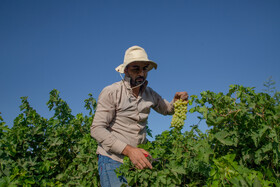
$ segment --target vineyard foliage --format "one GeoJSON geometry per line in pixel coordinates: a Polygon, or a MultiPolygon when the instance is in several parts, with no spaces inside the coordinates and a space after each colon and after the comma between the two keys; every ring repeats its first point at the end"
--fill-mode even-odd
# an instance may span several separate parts
{"type": "MultiPolygon", "coordinates": [[[[275,186],[280,187],[280,145],[279,141],[280,131],[280,108],[279,91],[273,95],[266,93],[256,93],[254,89],[237,85],[231,85],[227,94],[204,91],[198,96],[192,95],[189,101],[189,112],[186,116],[199,113],[199,119],[205,121],[209,128],[205,133],[199,130],[199,124],[192,124],[191,131],[181,132],[180,128],[172,128],[156,136],[154,140],[138,146],[147,150],[153,158],[148,157],[152,163],[153,169],[137,170],[126,156],[124,164],[117,170],[117,174],[125,176],[130,186],[275,186]]],[[[49,109],[54,113],[53,117],[47,119],[39,115],[30,105],[26,97],[22,97],[21,113],[14,121],[13,128],[8,128],[0,115],[0,186],[100,186],[99,181],[96,153],[97,143],[90,135],[90,127],[96,107],[96,100],[89,93],[89,98],[85,100],[85,106],[89,112],[88,116],[80,113],[74,116],[66,102],[61,99],[57,90],[52,90],[47,104],[49,109]]]]}
{"type": "Polygon", "coordinates": [[[54,116],[49,119],[41,117],[29,104],[26,97],[22,97],[22,104],[19,108],[23,111],[14,121],[13,127],[9,130],[1,121],[0,142],[0,178],[0,186],[92,186],[99,186],[99,181],[97,162],[97,158],[95,152],[98,144],[90,137],[90,127],[93,117],[93,113],[96,107],[96,103],[91,94],[85,101],[85,106],[89,111],[89,117],[82,114],[72,115],[71,110],[65,101],[60,98],[57,90],[50,91],[50,98],[47,104],[49,109],[54,111],[54,116]]]}

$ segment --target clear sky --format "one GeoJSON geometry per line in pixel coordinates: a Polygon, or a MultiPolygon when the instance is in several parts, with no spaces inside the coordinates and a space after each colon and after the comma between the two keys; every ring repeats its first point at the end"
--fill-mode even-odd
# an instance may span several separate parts
{"type": "MultiPolygon", "coordinates": [[[[230,84],[238,84],[250,87],[256,87],[256,91],[262,91],[264,82],[271,76],[276,82],[276,86],[279,91],[280,77],[280,0],[147,0],[136,1],[132,0],[80,0],[0,0],[0,111],[6,123],[11,127],[14,119],[20,112],[21,96],[28,96],[31,106],[36,109],[39,114],[45,117],[49,117],[53,114],[48,111],[46,103],[49,98],[49,92],[55,88],[61,92],[61,96],[70,106],[74,115],[78,113],[85,113],[83,100],[87,98],[90,92],[97,99],[100,92],[106,86],[120,80],[119,74],[115,71],[115,67],[122,63],[125,50],[134,45],[139,45],[147,51],[150,59],[158,63],[158,69],[150,71],[148,77],[149,85],[164,98],[170,101],[173,97],[176,91],[186,91],[191,95],[198,95],[201,91],[210,90],[216,92],[227,92],[230,84]]],[[[169,129],[171,117],[151,112],[149,119],[149,125],[155,135],[169,129]]],[[[186,130],[198,121],[194,114],[189,114],[186,123],[186,130]]],[[[203,131],[208,128],[204,123],[199,126],[203,131]]]]}

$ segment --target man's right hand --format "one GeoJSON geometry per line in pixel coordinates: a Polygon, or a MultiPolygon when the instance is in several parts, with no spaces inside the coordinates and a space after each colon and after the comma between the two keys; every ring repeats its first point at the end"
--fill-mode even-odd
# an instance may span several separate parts
{"type": "Polygon", "coordinates": [[[122,153],[124,155],[128,156],[133,164],[137,167],[135,168],[141,169],[148,168],[152,169],[152,165],[151,164],[147,159],[144,154],[149,155],[149,153],[143,149],[135,147],[133,147],[129,145],[127,145],[124,149],[122,153]]]}

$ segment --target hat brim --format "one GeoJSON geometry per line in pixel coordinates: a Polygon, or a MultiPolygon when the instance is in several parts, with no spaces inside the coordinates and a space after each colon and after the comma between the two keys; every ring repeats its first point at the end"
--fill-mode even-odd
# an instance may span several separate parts
{"type": "MultiPolygon", "coordinates": [[[[128,65],[132,63],[133,62],[138,62],[136,61],[132,61],[126,64],[126,65],[122,64],[120,65],[116,68],[115,69],[116,71],[120,73],[124,73],[124,71],[127,65],[128,65]]],[[[157,64],[155,62],[148,60],[150,61],[141,61],[144,62],[149,62],[148,71],[149,71],[154,68],[155,69],[157,69],[157,64]]]]}

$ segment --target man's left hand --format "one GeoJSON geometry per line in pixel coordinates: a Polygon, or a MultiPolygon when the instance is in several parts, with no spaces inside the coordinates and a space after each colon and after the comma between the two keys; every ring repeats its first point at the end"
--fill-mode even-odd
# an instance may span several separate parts
{"type": "Polygon", "coordinates": [[[184,100],[182,101],[187,101],[189,96],[187,92],[183,91],[185,92],[176,92],[175,96],[174,97],[174,101],[178,100],[179,99],[184,100]]]}

